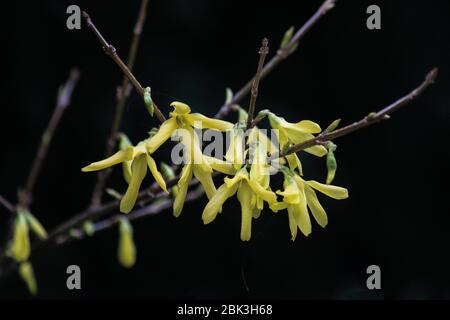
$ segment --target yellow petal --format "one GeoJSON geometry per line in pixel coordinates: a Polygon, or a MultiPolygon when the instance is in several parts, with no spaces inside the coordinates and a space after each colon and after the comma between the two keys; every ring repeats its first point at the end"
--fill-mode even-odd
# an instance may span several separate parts
{"type": "Polygon", "coordinates": [[[286,158],[288,162],[289,166],[290,169],[293,170],[297,168],[301,176],[302,174],[303,176],[302,165],[296,153],[292,153],[294,154],[287,155],[286,158]]]}
{"type": "Polygon", "coordinates": [[[230,179],[231,178],[225,177],[224,180],[225,184],[230,188],[237,183],[243,179],[244,179],[248,178],[248,174],[245,168],[244,168],[240,170],[239,170],[234,177],[230,179]]]}
{"type": "Polygon", "coordinates": [[[306,181],[307,184],[313,188],[317,190],[330,197],[338,200],[348,198],[348,190],[345,188],[340,187],[332,185],[322,184],[318,182],[311,180],[310,181],[306,181]]]}
{"type": "Polygon", "coordinates": [[[208,199],[212,198],[216,192],[216,188],[213,181],[211,172],[207,171],[206,171],[199,165],[194,165],[193,172],[196,178],[199,180],[203,187],[207,195],[208,199]]]}
{"type": "Polygon", "coordinates": [[[276,202],[276,196],[274,192],[264,189],[260,184],[254,181],[250,180],[248,180],[248,182],[250,186],[253,191],[254,192],[265,201],[269,203],[269,204],[275,202],[276,202]]]}
{"type": "Polygon", "coordinates": [[[306,133],[312,133],[312,134],[321,132],[321,130],[320,126],[316,123],[309,120],[304,120],[297,123],[290,123],[286,121],[282,124],[285,128],[288,135],[294,135],[299,132],[306,133]]]}
{"type": "Polygon", "coordinates": [[[219,172],[230,175],[234,175],[236,172],[236,170],[233,165],[229,162],[224,161],[216,158],[215,157],[203,156],[204,160],[206,160],[212,169],[219,172]]]}
{"type": "Polygon", "coordinates": [[[147,165],[145,156],[141,155],[133,160],[132,167],[132,176],[126,192],[122,199],[120,203],[120,211],[124,213],[129,213],[133,208],[135,204],[141,184],[146,175],[147,169],[147,165]]]}
{"type": "Polygon", "coordinates": [[[253,194],[252,190],[247,183],[243,181],[240,186],[237,192],[237,197],[240,203],[241,207],[241,230],[240,237],[242,241],[249,241],[251,237],[251,233],[252,219],[253,211],[251,205],[251,199],[253,194]]]}
{"type": "Polygon", "coordinates": [[[307,185],[305,185],[305,190],[307,202],[312,214],[319,225],[324,228],[327,225],[328,221],[327,215],[325,211],[321,205],[313,189],[307,185]]]}
{"type": "Polygon", "coordinates": [[[150,154],[155,152],[164,142],[168,140],[177,128],[178,127],[175,116],[165,121],[164,122],[160,127],[158,131],[154,136],[147,140],[146,147],[148,151],[150,154]]]}
{"type": "Polygon", "coordinates": [[[126,182],[129,183],[131,179],[131,167],[132,161],[125,161],[123,162],[122,163],[122,170],[123,176],[126,182]]]}
{"type": "Polygon", "coordinates": [[[225,155],[225,159],[233,164],[234,168],[238,170],[242,167],[244,160],[244,134],[242,130],[238,129],[230,130],[230,143],[227,151],[225,155]]]}
{"type": "Polygon", "coordinates": [[[133,237],[133,229],[128,219],[121,218],[119,224],[119,235],[118,256],[118,260],[123,267],[128,268],[133,267],[136,261],[136,249],[133,237]]]}
{"type": "Polygon", "coordinates": [[[327,150],[324,146],[318,145],[311,147],[304,150],[304,151],[309,153],[318,157],[322,157],[327,154],[327,150]]]}
{"type": "Polygon", "coordinates": [[[289,205],[288,208],[288,212],[290,209],[294,216],[298,226],[302,233],[306,236],[310,234],[312,229],[311,225],[311,221],[307,210],[306,203],[302,203],[304,204],[299,204],[289,205]]]}
{"type": "Polygon", "coordinates": [[[182,211],[186,195],[189,185],[189,183],[192,178],[192,170],[193,164],[186,164],[183,168],[181,174],[181,176],[178,182],[178,189],[179,189],[176,196],[174,200],[173,209],[173,215],[178,218],[182,211]]]}
{"type": "Polygon", "coordinates": [[[255,219],[259,218],[262,210],[257,208],[253,208],[252,215],[253,218],[255,219]]]}
{"type": "Polygon", "coordinates": [[[187,104],[180,102],[175,101],[171,103],[170,106],[174,108],[174,113],[179,114],[177,115],[182,115],[190,113],[191,111],[190,107],[187,104]]]}
{"type": "Polygon", "coordinates": [[[288,214],[289,226],[291,234],[292,235],[291,240],[293,241],[296,239],[298,227],[297,224],[297,222],[294,216],[294,212],[292,208],[288,210],[288,214]]]}
{"type": "Polygon", "coordinates": [[[226,200],[235,194],[238,188],[239,184],[233,184],[229,187],[225,182],[217,191],[213,197],[209,201],[205,207],[202,214],[202,219],[205,225],[212,222],[216,217],[226,200]]]}
{"type": "Polygon", "coordinates": [[[233,128],[233,124],[229,122],[221,120],[210,118],[198,113],[191,113],[193,114],[186,115],[184,118],[190,125],[196,128],[205,129],[212,129],[220,131],[224,131],[229,130],[233,128]]]}
{"type": "Polygon", "coordinates": [[[295,204],[300,203],[300,191],[297,185],[293,179],[289,180],[288,182],[285,178],[284,188],[285,187],[284,191],[277,191],[276,193],[283,196],[283,201],[290,204],[295,204]]]}
{"type": "Polygon", "coordinates": [[[107,168],[119,163],[126,161],[132,160],[133,158],[133,149],[134,148],[130,147],[125,150],[121,150],[106,159],[96,162],[92,163],[89,165],[83,168],[82,169],[83,172],[88,172],[100,170],[107,168]]]}
{"type": "Polygon", "coordinates": [[[269,204],[270,209],[274,212],[278,212],[278,211],[286,209],[288,205],[286,202],[274,202],[269,204]]]}
{"type": "Polygon", "coordinates": [[[150,169],[151,173],[155,179],[155,180],[161,188],[162,189],[167,193],[168,193],[166,186],[166,184],[162,175],[158,170],[155,160],[147,154],[146,153],[146,158],[149,169],[150,169]]]}

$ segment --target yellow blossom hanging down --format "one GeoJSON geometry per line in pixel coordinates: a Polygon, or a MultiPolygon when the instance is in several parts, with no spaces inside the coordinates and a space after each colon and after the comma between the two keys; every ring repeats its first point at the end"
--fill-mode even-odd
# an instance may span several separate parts
{"type": "MultiPolygon", "coordinates": [[[[141,184],[147,173],[147,166],[158,184],[166,193],[167,191],[165,182],[154,160],[150,155],[146,147],[149,140],[154,138],[149,138],[139,143],[135,147],[129,146],[124,149],[117,152],[108,158],[91,164],[81,169],[83,172],[87,172],[101,170],[112,166],[119,163],[131,162],[131,166],[128,179],[129,183],[128,188],[120,203],[120,212],[129,213],[133,208],[136,201],[141,184]]],[[[125,167],[123,172],[127,172],[126,167],[125,167]]]]}
{"type": "Polygon", "coordinates": [[[257,173],[248,174],[246,167],[241,168],[233,178],[225,177],[224,183],[210,200],[204,209],[202,216],[203,222],[207,224],[213,221],[216,217],[224,203],[227,199],[231,197],[237,192],[237,197],[241,205],[241,238],[244,242],[250,240],[251,236],[251,223],[252,217],[258,217],[263,205],[263,201],[270,203],[276,202],[276,195],[266,186],[262,185],[257,173]]]}
{"type": "Polygon", "coordinates": [[[167,141],[178,128],[184,128],[188,126],[203,129],[212,129],[220,131],[225,131],[232,128],[233,124],[225,121],[209,118],[198,113],[191,113],[190,107],[186,104],[179,102],[172,102],[171,105],[175,110],[169,114],[171,117],[162,124],[157,133],[152,139],[148,141],[147,146],[148,151],[151,153],[155,152],[165,141],[167,141]]]}
{"type": "Polygon", "coordinates": [[[213,169],[219,172],[227,174],[234,174],[235,170],[231,164],[212,157],[208,157],[202,154],[198,136],[192,127],[188,126],[183,127],[178,129],[177,134],[184,147],[184,164],[178,184],[178,192],[174,200],[173,209],[174,216],[178,217],[181,213],[189,185],[189,183],[193,175],[197,178],[202,185],[209,200],[216,194],[216,189],[212,177],[213,169]]]}
{"type": "Polygon", "coordinates": [[[306,237],[311,233],[311,222],[308,211],[308,206],[314,218],[321,227],[325,227],[328,223],[328,219],[325,211],[321,205],[314,190],[315,189],[326,195],[335,199],[344,199],[348,197],[348,191],[344,188],[330,185],[322,184],[312,180],[308,181],[304,180],[293,171],[286,168],[282,169],[285,177],[284,182],[284,191],[278,191],[276,192],[284,197],[282,202],[272,203],[270,207],[275,212],[286,208],[288,212],[289,225],[292,236],[292,240],[295,240],[298,227],[306,237]]]}

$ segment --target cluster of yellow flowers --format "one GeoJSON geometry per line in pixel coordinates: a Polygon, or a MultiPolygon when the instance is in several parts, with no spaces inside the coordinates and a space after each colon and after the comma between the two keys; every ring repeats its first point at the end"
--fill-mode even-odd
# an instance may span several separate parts
{"type": "MultiPolygon", "coordinates": [[[[325,227],[327,223],[327,216],[316,195],[315,190],[335,199],[343,199],[349,196],[345,188],[320,183],[316,181],[303,179],[303,170],[299,157],[294,153],[272,162],[268,162],[268,155],[278,152],[280,148],[270,140],[266,134],[256,126],[250,129],[247,136],[243,132],[246,123],[242,119],[236,124],[221,120],[209,118],[197,113],[192,113],[189,106],[180,102],[172,102],[174,111],[170,113],[170,118],[163,123],[155,134],[133,146],[129,143],[121,143],[120,150],[109,158],[91,164],[83,168],[85,172],[105,169],[116,164],[122,163],[124,177],[128,184],[127,190],[120,202],[120,212],[128,213],[133,209],[142,183],[148,168],[161,189],[167,192],[166,183],[151,155],[175,133],[184,147],[184,163],[177,186],[177,191],[174,195],[173,214],[178,217],[182,211],[190,181],[194,175],[202,185],[209,200],[203,211],[202,218],[205,224],[212,222],[221,210],[226,200],[236,194],[241,206],[241,240],[248,241],[251,237],[252,219],[260,216],[266,201],[269,208],[275,212],[286,209],[288,214],[289,225],[293,241],[296,237],[298,227],[305,236],[311,234],[311,223],[308,208],[319,225],[325,227]],[[202,154],[201,144],[195,129],[209,129],[230,133],[230,142],[224,160],[202,154]],[[284,190],[273,191],[270,186],[270,176],[280,171],[284,176],[284,190]],[[224,182],[217,190],[212,175],[214,171],[225,174],[224,182]]],[[[291,145],[301,143],[312,138],[321,131],[320,126],[312,121],[301,121],[293,124],[270,112],[266,112],[270,125],[275,132],[281,149],[291,145]]],[[[304,150],[320,158],[329,152],[323,145],[317,145],[304,150]]]]}

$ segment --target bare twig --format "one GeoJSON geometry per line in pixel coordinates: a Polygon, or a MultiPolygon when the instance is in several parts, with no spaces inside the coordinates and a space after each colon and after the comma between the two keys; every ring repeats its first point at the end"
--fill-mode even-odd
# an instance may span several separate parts
{"type": "MultiPolygon", "coordinates": [[[[131,221],[158,214],[172,207],[173,203],[173,199],[167,198],[161,198],[151,204],[139,209],[134,210],[134,211],[125,217],[131,221]]],[[[123,214],[116,214],[93,224],[93,232],[97,233],[111,228],[118,224],[123,214]]],[[[82,239],[86,237],[85,231],[81,228],[78,228],[73,230],[70,235],[66,233],[55,239],[56,245],[61,245],[73,239],[82,239]]],[[[185,201],[186,203],[191,202],[203,196],[205,190],[201,187],[192,190],[187,193],[185,201]]]]}
{"type": "MultiPolygon", "coordinates": [[[[296,33],[285,47],[279,49],[277,53],[263,68],[261,74],[261,79],[268,75],[277,65],[288,57],[293,51],[292,49],[314,25],[329,11],[334,7],[335,0],[326,0],[315,13],[296,33]]],[[[236,104],[244,98],[251,89],[254,79],[252,78],[234,95],[231,101],[223,105],[215,116],[215,118],[224,118],[231,111],[236,104]]]]}
{"type": "Polygon", "coordinates": [[[70,103],[73,91],[79,78],[79,70],[74,68],[70,72],[68,80],[59,90],[56,105],[53,113],[47,127],[44,132],[30,171],[24,188],[19,195],[19,204],[25,207],[31,206],[33,190],[41,168],[47,154],[48,149],[61,118],[70,103]]]}
{"type": "Polygon", "coordinates": [[[275,159],[276,157],[283,156],[300,151],[318,144],[323,144],[330,141],[371,125],[390,118],[389,115],[404,106],[413,101],[427,88],[432,84],[433,84],[438,74],[438,69],[434,67],[426,76],[423,82],[416,88],[409,93],[376,113],[372,113],[360,120],[340,129],[327,133],[321,134],[314,138],[299,144],[294,145],[289,148],[285,154],[271,156],[270,159],[275,159]]]}
{"type": "Polygon", "coordinates": [[[0,195],[0,203],[5,209],[11,213],[14,213],[15,211],[15,206],[7,200],[7,199],[0,195]]]}
{"type": "MultiPolygon", "coordinates": [[[[111,155],[115,146],[124,108],[127,100],[130,94],[130,85],[128,77],[124,75],[121,86],[117,90],[117,100],[114,118],[109,137],[107,139],[105,155],[107,157],[111,155]]],[[[140,38],[145,21],[147,8],[148,4],[148,0],[142,0],[135,26],[133,30],[133,36],[128,55],[127,67],[132,72],[140,41],[140,38]]],[[[97,180],[93,190],[91,202],[91,207],[95,207],[100,205],[104,187],[107,180],[112,170],[105,170],[99,172],[97,175],[97,180]]]]}
{"type": "MultiPolygon", "coordinates": [[[[118,65],[124,74],[132,84],[139,95],[144,96],[145,90],[127,66],[118,55],[115,48],[110,44],[106,40],[97,28],[90,17],[87,13],[83,11],[83,17],[85,20],[87,25],[92,31],[95,35],[101,44],[105,53],[111,57],[114,62],[118,65]]],[[[162,124],[166,119],[158,107],[153,103],[155,114],[162,124]]]]}
{"type": "Polygon", "coordinates": [[[262,41],[262,45],[259,51],[259,59],[256,73],[254,77],[251,89],[251,97],[249,106],[248,111],[247,125],[247,129],[251,129],[253,126],[253,118],[255,109],[256,101],[258,94],[259,83],[261,78],[261,74],[264,64],[265,59],[269,51],[268,44],[268,39],[264,38],[262,41]]]}

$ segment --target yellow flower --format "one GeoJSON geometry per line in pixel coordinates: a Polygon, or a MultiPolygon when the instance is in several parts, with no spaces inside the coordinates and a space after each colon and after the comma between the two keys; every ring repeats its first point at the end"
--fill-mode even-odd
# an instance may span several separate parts
{"type": "Polygon", "coordinates": [[[222,131],[230,130],[234,125],[225,121],[209,118],[198,113],[191,113],[190,107],[186,104],[179,102],[172,102],[170,106],[174,107],[174,111],[170,113],[170,118],[163,123],[154,137],[147,142],[147,148],[150,153],[154,152],[166,141],[172,136],[176,129],[180,128],[193,127],[203,129],[207,128],[222,131]]]}
{"type": "Polygon", "coordinates": [[[177,217],[181,214],[190,181],[194,175],[202,185],[209,200],[216,194],[216,189],[212,177],[213,169],[226,174],[234,174],[235,171],[231,164],[212,157],[208,157],[202,154],[199,139],[195,131],[189,126],[184,126],[177,131],[179,137],[184,147],[184,165],[182,169],[180,178],[178,182],[178,191],[174,200],[173,211],[174,216],[177,217]]]}
{"type": "Polygon", "coordinates": [[[285,176],[284,183],[284,191],[277,191],[278,194],[283,196],[283,201],[272,203],[269,207],[275,212],[287,208],[292,240],[295,240],[297,233],[297,226],[306,237],[311,233],[311,223],[308,211],[308,207],[314,218],[321,227],[325,227],[328,223],[328,219],[325,211],[321,205],[314,190],[318,190],[326,195],[335,199],[344,199],[348,197],[348,191],[344,188],[330,185],[322,184],[312,180],[308,181],[303,180],[302,178],[291,170],[284,168],[282,170],[285,176]]]}
{"type": "Polygon", "coordinates": [[[268,202],[270,204],[276,202],[276,195],[265,187],[259,182],[253,179],[253,175],[250,177],[245,167],[236,173],[236,175],[231,179],[227,177],[224,179],[224,183],[210,200],[204,209],[202,216],[204,224],[208,224],[214,220],[226,200],[231,197],[237,192],[237,197],[241,205],[241,240],[246,241],[250,240],[251,236],[251,223],[252,217],[258,217],[264,201],[268,202]],[[258,202],[258,198],[262,199],[263,201],[258,202]]]}
{"type": "MultiPolygon", "coordinates": [[[[272,113],[269,113],[268,116],[271,127],[277,130],[277,134],[279,143],[282,147],[290,146],[293,144],[298,144],[314,138],[313,134],[321,133],[321,129],[319,125],[309,120],[304,120],[297,123],[293,123],[287,122],[283,117],[279,117],[272,113]]],[[[291,154],[285,157],[288,160],[289,166],[293,171],[297,167],[301,175],[303,175],[301,163],[296,154],[291,154]]],[[[305,151],[314,155],[321,157],[327,154],[327,149],[323,146],[318,145],[305,149],[305,151]]]]}
{"type": "Polygon", "coordinates": [[[131,169],[128,188],[120,203],[120,212],[129,213],[134,207],[138,194],[140,186],[147,173],[147,166],[158,184],[166,193],[167,191],[165,182],[154,160],[146,148],[148,141],[154,138],[149,138],[139,143],[135,147],[129,146],[124,149],[117,152],[108,158],[91,164],[83,168],[82,171],[85,172],[95,171],[104,169],[119,163],[131,161],[131,169]]]}

